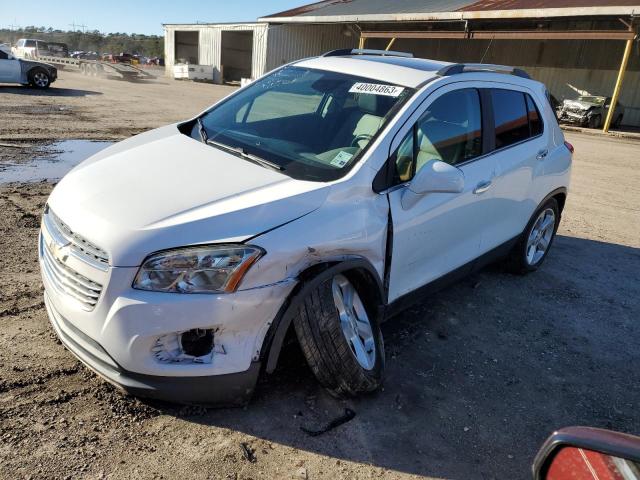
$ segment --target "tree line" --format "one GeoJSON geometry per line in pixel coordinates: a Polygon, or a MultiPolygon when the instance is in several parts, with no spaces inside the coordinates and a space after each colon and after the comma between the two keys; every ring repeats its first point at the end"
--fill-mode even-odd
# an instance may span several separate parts
{"type": "Polygon", "coordinates": [[[83,32],[79,31],[66,31],[43,27],[28,26],[23,28],[12,30],[4,28],[0,29],[0,43],[9,43],[14,44],[19,38],[27,38],[68,44],[69,51],[94,51],[100,54],[106,53],[119,54],[123,52],[142,55],[149,57],[162,57],[164,50],[164,37],[155,35],[116,33],[102,33],[97,30],[83,32]]]}

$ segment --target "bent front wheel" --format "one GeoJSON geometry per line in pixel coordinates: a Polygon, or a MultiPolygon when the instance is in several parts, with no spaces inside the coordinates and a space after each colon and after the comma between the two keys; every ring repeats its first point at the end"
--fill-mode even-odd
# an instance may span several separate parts
{"type": "Polygon", "coordinates": [[[382,383],[384,367],[384,347],[376,312],[375,306],[365,304],[354,283],[345,274],[339,274],[323,282],[307,296],[294,319],[294,327],[303,352],[309,365],[319,382],[333,395],[338,397],[351,396],[376,390],[382,383]]]}

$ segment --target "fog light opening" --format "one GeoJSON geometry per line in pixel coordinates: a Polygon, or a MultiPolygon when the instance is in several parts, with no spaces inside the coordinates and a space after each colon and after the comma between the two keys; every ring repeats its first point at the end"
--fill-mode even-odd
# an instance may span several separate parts
{"type": "Polygon", "coordinates": [[[210,329],[194,329],[185,332],[180,335],[180,341],[183,352],[187,355],[195,357],[201,357],[212,353],[214,346],[214,332],[210,329]]]}
{"type": "Polygon", "coordinates": [[[211,363],[213,359],[213,354],[226,354],[223,345],[215,345],[215,329],[193,329],[185,332],[177,332],[163,335],[157,339],[152,351],[157,360],[162,363],[211,363]]]}

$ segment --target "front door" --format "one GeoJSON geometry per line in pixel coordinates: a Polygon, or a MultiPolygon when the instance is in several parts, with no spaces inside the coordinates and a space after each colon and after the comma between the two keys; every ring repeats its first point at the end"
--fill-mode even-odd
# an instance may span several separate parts
{"type": "Polygon", "coordinates": [[[484,155],[487,146],[483,145],[483,119],[479,90],[450,85],[436,91],[426,101],[426,106],[418,113],[419,117],[403,138],[394,158],[399,186],[388,193],[393,225],[392,255],[389,280],[389,302],[396,299],[455,270],[466,267],[479,255],[483,230],[489,217],[491,190],[495,169],[492,157],[484,155]],[[402,197],[415,173],[428,161],[434,158],[458,167],[464,174],[464,190],[460,193],[427,193],[407,208],[403,207],[402,197]]]}
{"type": "Polygon", "coordinates": [[[15,83],[19,83],[21,75],[21,68],[19,60],[15,59],[11,57],[4,51],[0,50],[0,82],[15,83]]]}

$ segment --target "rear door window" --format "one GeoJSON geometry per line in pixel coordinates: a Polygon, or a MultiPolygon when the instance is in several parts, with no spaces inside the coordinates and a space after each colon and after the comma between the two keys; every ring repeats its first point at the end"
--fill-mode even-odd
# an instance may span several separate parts
{"type": "Polygon", "coordinates": [[[529,126],[528,113],[524,93],[516,91],[501,89],[491,89],[491,97],[495,122],[495,145],[496,149],[503,148],[528,139],[530,135],[529,126]]]}

